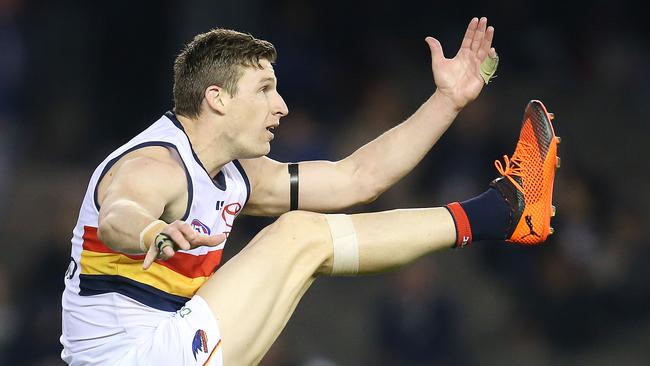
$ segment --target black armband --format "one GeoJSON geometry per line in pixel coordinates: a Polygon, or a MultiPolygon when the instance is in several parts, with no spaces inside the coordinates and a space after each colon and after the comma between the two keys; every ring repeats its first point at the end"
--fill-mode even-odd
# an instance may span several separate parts
{"type": "Polygon", "coordinates": [[[288,172],[290,176],[290,210],[292,211],[298,209],[299,182],[299,171],[297,163],[289,163],[288,166],[288,172]]]}

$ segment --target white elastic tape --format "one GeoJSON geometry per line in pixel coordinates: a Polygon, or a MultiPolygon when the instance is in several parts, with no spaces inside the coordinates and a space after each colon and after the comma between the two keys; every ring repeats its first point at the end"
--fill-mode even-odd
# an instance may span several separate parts
{"type": "Polygon", "coordinates": [[[154,227],[161,224],[161,223],[167,225],[165,221],[159,220],[155,220],[149,224],[140,232],[139,239],[140,248],[145,254],[148,250],[147,246],[146,248],[145,239],[145,235],[149,233],[147,232],[150,230],[154,227]]]}
{"type": "Polygon", "coordinates": [[[336,214],[334,215],[325,215],[330,228],[333,244],[333,262],[332,275],[357,275],[359,268],[359,252],[357,236],[350,216],[342,214],[336,214]]]}

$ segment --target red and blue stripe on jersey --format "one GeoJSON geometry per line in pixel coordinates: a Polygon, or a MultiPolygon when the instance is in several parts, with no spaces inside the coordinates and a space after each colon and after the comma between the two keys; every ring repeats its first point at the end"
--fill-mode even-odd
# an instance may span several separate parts
{"type": "Polygon", "coordinates": [[[200,255],[178,252],[171,258],[165,261],[155,261],[147,271],[142,269],[142,262],[145,255],[133,255],[114,251],[100,241],[97,235],[97,228],[84,225],[83,241],[81,257],[81,271],[79,277],[80,295],[87,296],[113,292],[122,294],[153,308],[166,311],[175,311],[181,308],[196,292],[199,288],[217,268],[221,261],[222,249],[213,250],[205,254],[200,255]]]}

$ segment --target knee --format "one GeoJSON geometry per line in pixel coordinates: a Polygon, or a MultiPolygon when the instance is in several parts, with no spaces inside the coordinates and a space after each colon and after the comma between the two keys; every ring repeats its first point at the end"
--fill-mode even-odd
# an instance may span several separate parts
{"type": "Polygon", "coordinates": [[[269,228],[271,233],[285,236],[292,241],[296,240],[308,244],[316,244],[321,241],[328,239],[326,230],[327,224],[324,214],[305,211],[291,211],[281,215],[269,228]]]}
{"type": "Polygon", "coordinates": [[[308,257],[320,263],[323,268],[328,268],[332,255],[332,249],[331,236],[325,215],[317,213],[304,211],[291,211],[282,215],[272,224],[268,228],[266,234],[277,239],[272,241],[280,244],[282,252],[293,252],[303,257],[308,257]]]}

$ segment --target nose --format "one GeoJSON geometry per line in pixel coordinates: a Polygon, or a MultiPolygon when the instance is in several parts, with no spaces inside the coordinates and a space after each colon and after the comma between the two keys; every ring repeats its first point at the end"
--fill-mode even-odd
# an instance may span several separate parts
{"type": "Polygon", "coordinates": [[[278,92],[277,97],[277,99],[274,104],[274,109],[273,114],[282,117],[288,115],[289,111],[287,106],[284,100],[280,94],[278,92]]]}

